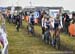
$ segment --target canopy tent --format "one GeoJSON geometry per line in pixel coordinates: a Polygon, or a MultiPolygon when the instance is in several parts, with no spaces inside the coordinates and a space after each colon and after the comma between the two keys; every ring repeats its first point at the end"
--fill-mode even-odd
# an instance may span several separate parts
{"type": "Polygon", "coordinates": [[[0,0],[0,6],[7,6],[5,7],[10,6],[12,6],[12,4],[15,6],[20,6],[24,8],[30,6],[31,6],[32,3],[32,7],[33,6],[36,7],[34,6],[40,7],[38,6],[49,7],[55,7],[59,6],[57,7],[63,6],[65,10],[75,11],[73,10],[75,10],[74,3],[75,5],[75,0],[18,0],[20,1],[16,0],[0,0]],[[30,4],[30,2],[31,2],[31,3],[30,4]],[[71,3],[72,3],[72,4],[71,5],[71,3]]]}

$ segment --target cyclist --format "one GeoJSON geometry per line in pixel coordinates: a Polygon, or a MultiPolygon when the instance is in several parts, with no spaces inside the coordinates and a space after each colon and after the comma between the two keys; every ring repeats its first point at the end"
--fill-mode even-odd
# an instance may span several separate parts
{"type": "Polygon", "coordinates": [[[33,35],[34,33],[34,22],[35,24],[34,19],[34,15],[32,13],[29,18],[29,30],[33,35]]]}
{"type": "Polygon", "coordinates": [[[59,50],[60,46],[60,18],[58,14],[57,15],[57,16],[55,20],[53,21],[55,21],[54,24],[54,30],[53,39],[54,43],[53,41],[53,46],[58,48],[59,50]]]}
{"type": "Polygon", "coordinates": [[[42,26],[41,24],[42,30],[42,40],[44,40],[44,36],[45,30],[45,18],[43,14],[43,17],[41,21],[42,26]]]}
{"type": "Polygon", "coordinates": [[[46,20],[46,24],[45,29],[44,40],[47,41],[45,42],[49,44],[49,40],[51,40],[50,37],[51,39],[50,28],[50,22],[48,17],[46,20]]]}
{"type": "Polygon", "coordinates": [[[16,17],[16,28],[17,32],[19,32],[20,26],[21,24],[19,23],[21,23],[20,18],[20,16],[18,14],[16,17]]]}

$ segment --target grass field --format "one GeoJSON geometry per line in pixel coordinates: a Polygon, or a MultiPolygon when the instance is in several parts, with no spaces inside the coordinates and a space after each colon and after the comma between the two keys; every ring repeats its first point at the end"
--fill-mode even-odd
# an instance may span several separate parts
{"type": "MultiPolygon", "coordinates": [[[[20,29],[20,32],[16,32],[16,29],[15,26],[13,24],[8,24],[8,23],[6,23],[7,33],[8,34],[8,41],[9,41],[9,54],[52,54],[51,52],[62,52],[62,51],[58,51],[58,50],[50,46],[50,45],[48,45],[43,42],[42,42],[43,41],[36,37],[32,37],[32,35],[28,34],[25,30],[25,29],[20,29]]],[[[63,43],[65,43],[65,45],[72,45],[72,49],[75,49],[74,45],[75,46],[75,43],[74,42],[75,40],[73,38],[69,38],[69,37],[63,37],[66,35],[62,34],[63,36],[61,36],[62,39],[61,40],[63,40],[63,43]],[[71,39],[71,41],[68,40],[71,39]],[[63,39],[64,39],[64,40],[63,39]],[[69,43],[68,42],[69,42],[69,43]],[[73,43],[72,43],[73,42],[73,43]]],[[[36,26],[35,29],[38,33],[41,33],[41,28],[39,28],[39,26],[36,26]],[[39,32],[38,31],[39,31],[39,32]]],[[[25,23],[23,24],[26,27],[26,24],[25,23]]],[[[56,53],[53,53],[53,54],[56,54],[56,53]]]]}
{"type": "MultiPolygon", "coordinates": [[[[72,37],[66,34],[62,33],[60,34],[61,44],[62,45],[63,45],[68,49],[75,51],[75,42],[74,44],[75,40],[75,37],[72,37]]],[[[35,29],[38,34],[41,34],[42,30],[41,32],[41,27],[37,25],[36,24],[35,29]]],[[[25,26],[27,26],[27,23],[22,24],[25,26]]],[[[65,50],[65,49],[64,48],[64,50],[65,50]]]]}

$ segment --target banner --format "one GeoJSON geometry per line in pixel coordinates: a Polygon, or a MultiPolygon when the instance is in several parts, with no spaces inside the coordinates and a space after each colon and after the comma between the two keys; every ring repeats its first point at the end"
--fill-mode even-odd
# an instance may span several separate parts
{"type": "Polygon", "coordinates": [[[13,5],[11,8],[11,14],[13,14],[15,9],[15,7],[13,5]]]}
{"type": "Polygon", "coordinates": [[[34,18],[38,18],[39,16],[39,12],[34,12],[34,18]]]}
{"type": "Polygon", "coordinates": [[[59,14],[59,9],[50,9],[49,11],[49,15],[54,18],[56,18],[57,14],[59,14]]]}

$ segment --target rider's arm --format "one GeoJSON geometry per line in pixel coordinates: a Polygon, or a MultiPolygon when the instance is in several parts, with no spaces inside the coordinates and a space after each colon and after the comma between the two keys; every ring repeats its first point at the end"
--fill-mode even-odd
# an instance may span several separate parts
{"type": "Polygon", "coordinates": [[[60,15],[60,24],[62,28],[63,26],[62,21],[62,17],[60,15]]]}
{"type": "Polygon", "coordinates": [[[42,26],[43,28],[43,19],[41,20],[42,26]]]}
{"type": "Polygon", "coordinates": [[[46,28],[47,28],[46,23],[45,21],[44,26],[46,28]]]}

